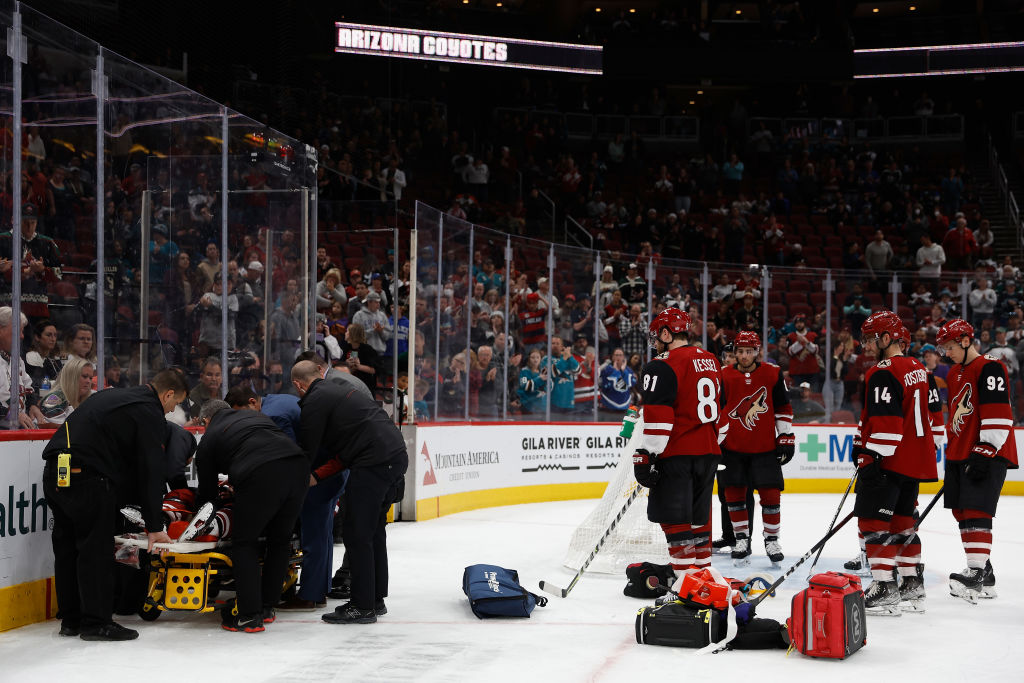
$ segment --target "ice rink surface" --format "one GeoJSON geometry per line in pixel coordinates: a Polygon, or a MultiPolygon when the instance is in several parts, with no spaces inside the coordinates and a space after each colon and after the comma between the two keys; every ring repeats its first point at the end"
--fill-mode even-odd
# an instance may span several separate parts
{"type": "MultiPolygon", "coordinates": [[[[899,678],[911,681],[1024,681],[1024,498],[1003,497],[995,524],[994,565],[1000,597],[973,606],[948,595],[946,576],[966,566],[957,528],[949,512],[937,507],[925,521],[921,532],[926,567],[927,613],[868,618],[868,645],[845,661],[812,659],[778,650],[696,655],[695,651],[636,644],[633,627],[636,611],[647,602],[622,596],[625,576],[586,574],[566,600],[551,596],[548,606],[536,608],[531,619],[477,620],[460,588],[464,566],[487,562],[519,570],[523,585],[536,592],[539,579],[566,586],[574,573],[560,565],[572,531],[597,503],[596,499],[493,508],[463,513],[426,522],[390,525],[391,595],[387,600],[389,614],[372,625],[331,626],[320,621],[320,613],[278,613],[277,621],[260,634],[228,633],[219,628],[219,615],[164,615],[153,624],[125,616],[120,622],[142,631],[139,640],[125,643],[91,643],[59,637],[55,620],[0,633],[0,681],[281,681],[732,681],[874,681],[899,678]]],[[[839,495],[783,494],[783,546],[787,556],[783,571],[825,533],[839,495]]],[[[758,616],[785,620],[793,593],[806,586],[807,562],[782,586],[778,596],[761,604],[758,616]]],[[[853,521],[826,546],[819,569],[837,569],[858,551],[853,521]]],[[[727,575],[742,576],[771,567],[757,541],[752,566],[738,571],[727,557],[715,556],[714,564],[727,575]]]]}

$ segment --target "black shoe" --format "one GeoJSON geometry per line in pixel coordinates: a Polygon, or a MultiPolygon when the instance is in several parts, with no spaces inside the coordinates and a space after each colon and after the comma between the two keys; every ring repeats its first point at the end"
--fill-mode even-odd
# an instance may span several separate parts
{"type": "Polygon", "coordinates": [[[61,625],[59,632],[59,636],[70,637],[76,637],[80,635],[81,631],[79,624],[75,622],[64,621],[61,625]]]}
{"type": "Polygon", "coordinates": [[[365,624],[374,623],[378,620],[374,609],[366,610],[356,607],[350,603],[337,607],[334,612],[329,612],[322,615],[322,620],[328,623],[335,624],[343,624],[354,623],[365,624]]]}
{"type": "Polygon", "coordinates": [[[719,550],[726,547],[732,547],[735,543],[735,539],[725,538],[727,537],[722,537],[717,539],[712,542],[712,548],[715,550],[719,550]]]}
{"type": "Polygon", "coordinates": [[[383,599],[381,599],[375,602],[374,611],[375,615],[379,617],[386,615],[388,612],[387,608],[383,599]]]}
{"type": "Polygon", "coordinates": [[[331,579],[331,588],[348,587],[351,583],[351,575],[350,570],[343,568],[339,568],[331,579]]]}
{"type": "Polygon", "coordinates": [[[80,638],[87,641],[126,641],[138,638],[138,631],[126,628],[116,623],[112,622],[95,628],[81,629],[80,638]]]}
{"type": "Polygon", "coordinates": [[[262,613],[263,623],[268,624],[273,623],[276,619],[276,610],[272,608],[265,607],[262,613]]]}
{"type": "Polygon", "coordinates": [[[346,585],[345,586],[335,587],[330,590],[327,595],[328,598],[336,600],[340,599],[347,600],[351,598],[351,590],[350,586],[346,585]]]}

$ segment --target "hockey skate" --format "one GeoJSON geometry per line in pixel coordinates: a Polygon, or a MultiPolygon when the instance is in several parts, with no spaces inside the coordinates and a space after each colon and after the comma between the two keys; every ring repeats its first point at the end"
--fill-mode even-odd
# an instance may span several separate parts
{"type": "Polygon", "coordinates": [[[900,606],[901,596],[895,581],[879,581],[875,580],[865,593],[865,613],[869,615],[884,616],[901,616],[900,606]]]}
{"type": "Polygon", "coordinates": [[[978,595],[979,598],[988,599],[992,599],[998,596],[995,587],[995,578],[993,569],[990,560],[987,559],[983,581],[982,588],[978,595]]]}
{"type": "Polygon", "coordinates": [[[732,548],[731,555],[734,567],[744,567],[749,566],[751,553],[750,544],[750,540],[748,536],[744,534],[738,534],[735,543],[732,548]]]}
{"type": "Polygon", "coordinates": [[[185,542],[189,541],[202,534],[210,527],[214,511],[214,507],[212,503],[208,502],[201,506],[195,514],[187,527],[181,534],[177,541],[185,542]]]}
{"type": "Polygon", "coordinates": [[[734,543],[729,539],[723,537],[712,541],[712,550],[713,554],[727,554],[734,543]]]}
{"type": "Polygon", "coordinates": [[[861,550],[860,554],[856,557],[844,563],[844,569],[854,572],[861,576],[867,577],[871,576],[870,566],[867,559],[865,550],[861,550]]]}
{"type": "Polygon", "coordinates": [[[778,568],[784,557],[782,549],[777,536],[768,536],[764,538],[766,553],[774,568],[778,568]]]}
{"type": "Polygon", "coordinates": [[[926,596],[923,580],[923,564],[919,564],[915,567],[917,572],[916,576],[904,576],[899,584],[900,604],[902,611],[907,612],[925,613],[924,601],[926,596]]]}
{"type": "Polygon", "coordinates": [[[140,529],[145,529],[145,522],[139,507],[130,505],[122,508],[120,511],[123,517],[131,523],[140,529]]]}
{"type": "Polygon", "coordinates": [[[984,586],[985,568],[972,568],[968,568],[959,573],[952,573],[949,577],[949,582],[950,594],[955,597],[962,599],[971,604],[977,604],[977,600],[984,586]]]}

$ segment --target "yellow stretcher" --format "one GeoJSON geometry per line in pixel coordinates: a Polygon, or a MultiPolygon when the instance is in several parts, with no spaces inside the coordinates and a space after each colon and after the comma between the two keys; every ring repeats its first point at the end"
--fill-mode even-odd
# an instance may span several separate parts
{"type": "MultiPolygon", "coordinates": [[[[163,554],[150,554],[148,585],[145,599],[139,612],[140,618],[153,622],[165,611],[203,613],[213,612],[217,607],[214,601],[221,589],[229,591],[233,581],[231,558],[224,552],[230,545],[230,540],[218,541],[157,543],[153,548],[163,554]]],[[[286,596],[295,589],[303,553],[294,539],[282,593],[286,596]]],[[[115,544],[147,548],[147,539],[127,536],[115,536],[115,544]]]]}

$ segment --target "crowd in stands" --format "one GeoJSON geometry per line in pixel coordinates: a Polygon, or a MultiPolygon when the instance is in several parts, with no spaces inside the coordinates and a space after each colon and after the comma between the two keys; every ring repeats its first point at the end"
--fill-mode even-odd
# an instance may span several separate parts
{"type": "MultiPolygon", "coordinates": [[[[1016,383],[1021,339],[1020,274],[1011,259],[1000,259],[974,180],[958,158],[909,146],[883,148],[850,139],[842,129],[814,133],[797,127],[778,135],[752,122],[740,103],[714,138],[726,152],[696,154],[657,149],[636,132],[596,139],[576,149],[543,113],[497,114],[486,141],[469,140],[449,126],[439,103],[392,102],[387,110],[368,99],[366,106],[310,110],[311,130],[320,161],[315,181],[320,224],[313,302],[319,354],[328,362],[351,373],[383,398],[394,383],[403,389],[410,342],[416,357],[416,403],[424,417],[493,417],[551,412],[579,418],[620,413],[629,405],[647,349],[647,321],[668,305],[689,310],[696,341],[723,355],[736,331],[766,329],[765,359],[787,369],[793,388],[811,404],[853,413],[866,360],[858,351],[859,324],[871,311],[889,305],[891,273],[899,271],[898,314],[920,340],[911,351],[927,359],[930,336],[951,315],[966,315],[979,326],[979,345],[1006,356],[1016,383]],[[421,234],[415,297],[410,290],[411,261],[394,253],[390,233],[353,232],[360,228],[409,227],[413,198],[429,198],[452,218],[489,224],[516,237],[511,263],[496,240],[461,256],[421,234]],[[558,219],[572,218],[589,231],[603,263],[600,274],[588,258],[569,259],[554,275],[526,251],[519,237],[547,237],[551,218],[547,196],[555,199],[558,219]],[[834,269],[831,358],[826,358],[825,268],[834,269]],[[971,272],[967,311],[960,311],[961,272],[971,272]],[[699,278],[704,261],[711,265],[707,293],[699,278]],[[763,265],[775,271],[772,285],[762,288],[763,265]],[[410,337],[408,310],[416,305],[416,325],[410,337]]],[[[31,325],[22,342],[37,402],[47,378],[52,388],[78,334],[90,335],[95,363],[96,297],[105,296],[107,336],[104,386],[137,380],[140,366],[184,365],[195,379],[200,396],[220,391],[212,376],[251,382],[264,392],[287,389],[286,373],[301,347],[304,278],[296,203],[277,224],[270,253],[266,252],[270,207],[263,189],[279,189],[286,182],[264,163],[231,168],[229,214],[229,254],[221,254],[219,148],[202,135],[184,136],[173,165],[117,146],[102,201],[94,199],[95,178],[84,158],[29,125],[25,133],[20,198],[8,176],[0,202],[8,217],[17,201],[22,212],[22,309],[31,325]],[[102,211],[108,241],[101,285],[95,278],[95,211],[102,211]],[[142,196],[148,188],[152,221],[148,246],[141,243],[142,196]],[[150,309],[141,312],[140,266],[148,259],[150,309]],[[231,367],[220,368],[222,337],[226,335],[231,367]],[[139,340],[139,317],[146,316],[148,333],[139,340]],[[75,333],[60,351],[51,341],[75,333]]],[[[0,236],[1,305],[10,301],[9,233],[0,236]]],[[[653,90],[646,106],[658,112],[659,93],[653,90]]],[[[920,111],[936,108],[922,92],[920,111]]]]}

